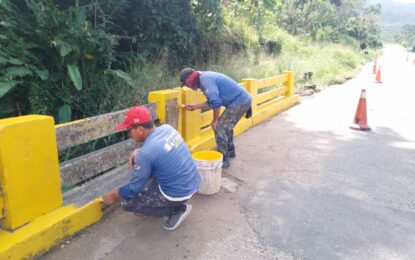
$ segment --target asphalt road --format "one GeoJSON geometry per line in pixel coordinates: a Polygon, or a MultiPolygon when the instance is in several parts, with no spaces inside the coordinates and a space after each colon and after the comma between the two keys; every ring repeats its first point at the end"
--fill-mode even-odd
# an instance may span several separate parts
{"type": "Polygon", "coordinates": [[[106,216],[103,220],[63,243],[40,259],[312,259],[415,259],[415,122],[414,118],[415,108],[415,64],[406,61],[406,52],[401,48],[389,45],[378,61],[382,70],[382,84],[374,83],[372,64],[368,64],[357,77],[342,85],[331,87],[303,101],[298,105],[249,130],[236,138],[237,157],[222,174],[238,187],[236,191],[222,189],[220,193],[210,196],[197,195],[192,199],[193,211],[177,231],[169,232],[161,229],[161,220],[148,217],[140,217],[118,210],[106,216]],[[373,131],[363,132],[348,129],[352,122],[362,88],[367,89],[368,122],[373,131]]]}

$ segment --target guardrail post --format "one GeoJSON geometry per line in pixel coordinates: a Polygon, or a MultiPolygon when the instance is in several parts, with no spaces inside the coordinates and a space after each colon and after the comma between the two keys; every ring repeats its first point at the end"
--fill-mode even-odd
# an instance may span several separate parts
{"type": "Polygon", "coordinates": [[[288,79],[285,85],[287,87],[287,91],[286,96],[288,97],[294,95],[294,85],[295,77],[294,72],[290,71],[288,71],[284,73],[287,73],[288,75],[288,79]]]}
{"type": "Polygon", "coordinates": [[[56,136],[53,118],[48,116],[32,115],[0,120],[0,186],[2,191],[2,195],[4,212],[4,217],[0,222],[2,227],[6,229],[15,229],[33,220],[41,215],[62,206],[62,196],[60,182],[58,157],[57,153],[56,136]]]}
{"type": "Polygon", "coordinates": [[[160,123],[165,123],[170,125],[176,129],[182,134],[182,115],[181,111],[182,97],[182,91],[179,87],[175,89],[164,90],[154,91],[150,92],[148,96],[148,102],[152,103],[156,103],[157,109],[158,118],[160,119],[160,123]]]}
{"type": "MultiPolygon", "coordinates": [[[[201,108],[193,111],[189,111],[182,108],[183,128],[183,133],[182,133],[184,140],[188,143],[196,138],[200,138],[201,120],[202,116],[201,115],[201,108]]],[[[200,91],[194,91],[188,88],[183,88],[182,92],[182,96],[183,104],[187,105],[190,104],[196,104],[200,98],[200,91]]]]}
{"type": "Polygon", "coordinates": [[[257,101],[258,89],[257,91],[256,79],[252,78],[242,79],[242,83],[244,83],[248,92],[251,94],[252,98],[252,103],[251,110],[252,108],[252,113],[254,116],[257,112],[258,106],[257,101]]]}

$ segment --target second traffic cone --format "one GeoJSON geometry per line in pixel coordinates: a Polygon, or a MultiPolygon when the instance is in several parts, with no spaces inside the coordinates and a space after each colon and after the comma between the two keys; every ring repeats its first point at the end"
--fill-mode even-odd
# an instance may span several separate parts
{"type": "Polygon", "coordinates": [[[365,131],[369,131],[372,129],[368,126],[367,119],[367,113],[366,108],[367,110],[366,103],[366,91],[367,90],[363,89],[362,90],[358,105],[353,122],[353,123],[350,127],[351,129],[365,131]]]}
{"type": "Polygon", "coordinates": [[[377,69],[377,61],[375,60],[373,64],[373,67],[372,74],[376,74],[377,72],[376,73],[377,69]]]}
{"type": "Polygon", "coordinates": [[[380,66],[376,74],[376,78],[375,79],[376,83],[382,83],[381,78],[381,68],[380,66]]]}

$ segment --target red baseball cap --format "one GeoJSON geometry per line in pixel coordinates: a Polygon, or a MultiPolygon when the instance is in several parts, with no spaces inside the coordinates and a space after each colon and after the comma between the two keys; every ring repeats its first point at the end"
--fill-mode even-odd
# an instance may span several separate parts
{"type": "Polygon", "coordinates": [[[150,112],[146,107],[142,106],[135,106],[131,108],[126,112],[125,118],[123,123],[117,125],[116,128],[118,130],[123,130],[132,126],[132,125],[136,125],[146,123],[152,121],[151,113],[150,112]]]}

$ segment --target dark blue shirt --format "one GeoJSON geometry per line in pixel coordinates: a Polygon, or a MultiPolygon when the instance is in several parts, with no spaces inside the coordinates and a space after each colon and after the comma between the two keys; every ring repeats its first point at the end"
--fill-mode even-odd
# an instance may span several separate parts
{"type": "Polygon", "coordinates": [[[203,71],[200,76],[200,88],[206,97],[209,106],[214,109],[220,108],[222,106],[228,107],[234,105],[243,105],[251,103],[251,96],[248,91],[247,91],[231,78],[223,74],[215,72],[209,71],[203,71]]]}
{"type": "Polygon", "coordinates": [[[136,168],[133,173],[130,181],[119,189],[120,196],[125,199],[131,199],[136,197],[150,177],[154,177],[163,193],[174,198],[180,198],[188,196],[196,192],[200,184],[201,178],[199,172],[188,148],[183,139],[177,131],[170,126],[165,124],[154,129],[146,139],[135,160],[136,168]]]}

